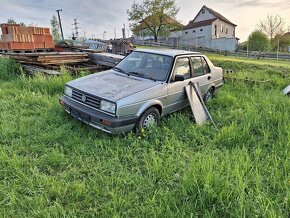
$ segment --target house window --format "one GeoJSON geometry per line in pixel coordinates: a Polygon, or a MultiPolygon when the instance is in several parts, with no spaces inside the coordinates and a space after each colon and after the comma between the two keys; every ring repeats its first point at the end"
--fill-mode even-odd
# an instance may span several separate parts
{"type": "Polygon", "coordinates": [[[232,36],[235,36],[235,29],[233,29],[232,34],[232,36]]]}
{"type": "Polygon", "coordinates": [[[193,30],[193,33],[195,33],[195,30],[193,30]]]}
{"type": "Polygon", "coordinates": [[[202,14],[205,14],[205,8],[202,9],[202,14]]]}
{"type": "Polygon", "coordinates": [[[214,25],[214,34],[216,38],[217,36],[217,25],[214,25]]]}
{"type": "Polygon", "coordinates": [[[221,32],[223,32],[223,25],[221,25],[221,32]]]}
{"type": "Polygon", "coordinates": [[[203,30],[204,29],[200,29],[201,33],[203,30]]]}

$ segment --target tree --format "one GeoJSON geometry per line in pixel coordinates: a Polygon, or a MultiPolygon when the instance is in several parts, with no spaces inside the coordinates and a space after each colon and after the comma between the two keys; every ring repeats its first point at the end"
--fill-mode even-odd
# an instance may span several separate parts
{"type": "Polygon", "coordinates": [[[170,31],[171,30],[178,27],[180,24],[174,20],[174,23],[173,20],[177,14],[179,9],[176,5],[174,0],[146,0],[142,3],[135,3],[131,6],[131,10],[128,9],[127,12],[129,19],[132,23],[130,24],[134,33],[135,33],[141,30],[140,25],[144,26],[143,30],[145,29],[144,33],[147,35],[153,35],[156,42],[160,35],[164,36],[169,35],[170,31]]]}
{"type": "Polygon", "coordinates": [[[280,15],[276,14],[277,15],[272,15],[268,14],[266,19],[261,21],[260,22],[258,26],[260,30],[266,34],[270,37],[271,44],[272,44],[274,37],[278,34],[282,34],[283,32],[284,25],[284,21],[282,17],[280,15]]]}
{"type": "Polygon", "coordinates": [[[258,30],[251,33],[248,38],[249,49],[253,51],[253,50],[258,51],[265,51],[269,50],[270,46],[270,42],[266,34],[265,34],[261,31],[258,30]]]}
{"type": "Polygon", "coordinates": [[[278,39],[279,41],[279,51],[284,52],[288,52],[288,49],[290,45],[290,34],[280,35],[281,34],[277,35],[276,36],[273,40],[273,42],[272,46],[274,51],[277,51],[278,43],[278,39]]]}
{"type": "Polygon", "coordinates": [[[13,18],[9,18],[7,21],[8,24],[16,24],[16,22],[13,18]]]}
{"type": "Polygon", "coordinates": [[[245,41],[238,44],[238,50],[247,50],[247,43],[249,42],[245,41]]]}
{"type": "Polygon", "coordinates": [[[61,36],[60,38],[60,30],[59,23],[55,15],[54,14],[51,20],[50,19],[51,25],[52,34],[54,41],[56,41],[60,40],[61,36]]]}

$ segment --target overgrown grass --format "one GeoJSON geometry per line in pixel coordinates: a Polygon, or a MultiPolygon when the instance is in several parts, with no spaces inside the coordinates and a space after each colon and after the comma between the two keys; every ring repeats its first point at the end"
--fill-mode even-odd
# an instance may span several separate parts
{"type": "MultiPolygon", "coordinates": [[[[218,126],[218,131],[209,125],[197,126],[193,121],[190,108],[164,118],[160,127],[138,135],[131,133],[123,135],[112,136],[96,130],[69,117],[58,103],[58,98],[62,93],[64,83],[74,78],[66,73],[60,77],[42,77],[30,78],[23,76],[18,65],[7,59],[0,59],[0,217],[56,217],[60,216],[75,217],[193,217],[289,217],[290,179],[290,99],[280,94],[281,89],[290,83],[289,77],[280,74],[278,63],[264,65],[257,61],[238,60],[226,57],[211,56],[215,63],[226,68],[234,68],[240,78],[253,74],[255,78],[271,78],[275,81],[270,85],[253,85],[237,82],[226,83],[213,101],[208,104],[210,112],[218,126]]],[[[282,69],[290,69],[290,64],[285,62],[282,69]]]]}

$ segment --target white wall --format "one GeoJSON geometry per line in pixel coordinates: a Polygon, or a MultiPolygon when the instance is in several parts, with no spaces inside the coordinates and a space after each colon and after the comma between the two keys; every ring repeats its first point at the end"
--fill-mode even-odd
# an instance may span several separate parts
{"type": "Polygon", "coordinates": [[[220,20],[217,20],[213,22],[212,29],[212,38],[224,38],[222,37],[231,38],[235,38],[235,26],[229,24],[225,22],[220,20]],[[217,34],[215,37],[215,24],[217,27],[217,34]]]}
{"type": "Polygon", "coordinates": [[[185,30],[182,31],[182,40],[184,45],[199,46],[206,47],[210,46],[211,36],[211,32],[212,28],[211,25],[207,25],[209,26],[205,26],[191,29],[185,30]]]}
{"type": "Polygon", "coordinates": [[[212,39],[211,44],[211,48],[214,49],[225,51],[226,50],[231,51],[235,51],[238,44],[238,40],[235,38],[220,38],[216,39],[212,39]]]}
{"type": "Polygon", "coordinates": [[[216,18],[213,14],[211,14],[206,8],[203,15],[202,13],[202,9],[200,12],[197,16],[195,20],[193,21],[196,22],[202,21],[206,20],[216,18]]]}
{"type": "Polygon", "coordinates": [[[207,26],[191,29],[181,31],[173,32],[171,33],[170,38],[175,38],[178,42],[178,44],[181,44],[190,46],[203,47],[225,51],[226,50],[231,51],[235,51],[236,47],[238,43],[238,40],[229,33],[224,35],[227,35],[227,37],[217,38],[213,38],[214,32],[212,32],[214,28],[213,25],[208,25],[210,26],[207,26]]]}

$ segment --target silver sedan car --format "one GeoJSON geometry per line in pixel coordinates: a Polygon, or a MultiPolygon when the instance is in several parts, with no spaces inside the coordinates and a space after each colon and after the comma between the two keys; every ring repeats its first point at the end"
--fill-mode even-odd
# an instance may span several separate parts
{"type": "Polygon", "coordinates": [[[63,105],[67,113],[79,120],[105,132],[110,133],[121,133],[130,131],[134,129],[140,130],[154,125],[159,124],[161,117],[183,108],[189,105],[186,93],[184,88],[191,82],[198,82],[205,101],[211,100],[217,89],[223,85],[223,77],[222,68],[214,66],[210,60],[203,54],[189,51],[171,50],[155,50],[139,49],[134,51],[116,65],[113,69],[89,75],[69,82],[65,85],[64,94],[59,100],[60,104],[63,105]]]}

